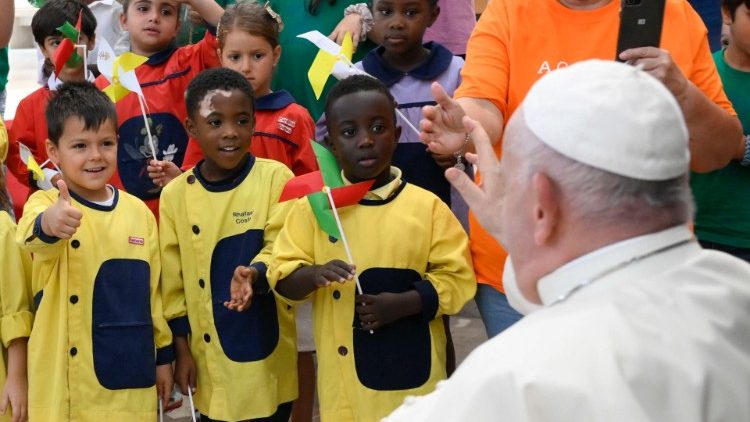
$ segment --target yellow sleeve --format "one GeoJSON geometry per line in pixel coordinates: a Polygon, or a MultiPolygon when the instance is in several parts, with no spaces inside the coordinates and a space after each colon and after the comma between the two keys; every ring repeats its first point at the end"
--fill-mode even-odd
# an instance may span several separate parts
{"type": "Polygon", "coordinates": [[[437,308],[435,312],[435,317],[442,314],[452,315],[458,313],[465,304],[474,297],[476,290],[476,281],[470,257],[467,235],[458,221],[448,207],[436,198],[433,213],[432,238],[425,278],[431,283],[437,294],[437,308]]]}
{"type": "Polygon", "coordinates": [[[174,211],[171,200],[169,185],[163,193],[160,203],[159,240],[162,266],[161,277],[161,288],[163,304],[163,314],[171,329],[173,334],[177,336],[186,336],[189,332],[189,324],[187,318],[187,309],[181,265],[181,256],[176,227],[174,211]]]}
{"type": "Polygon", "coordinates": [[[2,243],[2,254],[0,254],[0,268],[2,272],[0,276],[0,331],[3,345],[7,348],[12,340],[19,338],[29,337],[33,321],[33,315],[31,311],[32,300],[30,279],[31,271],[31,264],[30,255],[19,248],[15,241],[15,225],[8,214],[2,210],[0,214],[0,243],[2,243]]]}
{"type": "Polygon", "coordinates": [[[157,352],[157,365],[171,363],[174,359],[174,353],[172,347],[172,335],[164,316],[161,290],[160,286],[161,266],[158,232],[156,221],[152,213],[148,211],[148,240],[150,260],[150,292],[151,314],[154,333],[154,339],[157,352]]]}
{"type": "Polygon", "coordinates": [[[264,227],[263,238],[264,245],[261,251],[252,259],[251,263],[259,272],[259,278],[256,282],[258,286],[268,286],[267,277],[267,272],[273,251],[273,246],[290,210],[294,203],[294,201],[279,202],[278,199],[287,181],[294,177],[293,173],[286,167],[280,167],[273,176],[270,186],[271,194],[269,195],[273,202],[269,210],[269,215],[264,227]]]}
{"type": "Polygon", "coordinates": [[[16,234],[16,241],[22,248],[34,255],[34,259],[45,260],[57,258],[64,249],[67,244],[67,240],[62,240],[55,237],[47,236],[41,229],[41,214],[49,208],[57,200],[59,193],[55,190],[37,191],[29,198],[24,207],[23,216],[19,222],[16,234]]]}
{"type": "Polygon", "coordinates": [[[8,134],[7,129],[4,123],[2,118],[0,116],[0,163],[4,163],[7,155],[8,149],[8,134]]]}
{"type": "MultiPolygon", "coordinates": [[[[270,286],[274,291],[279,281],[287,277],[293,272],[301,267],[314,264],[314,240],[317,223],[306,198],[301,198],[293,202],[284,224],[276,239],[268,271],[268,281],[270,286]]],[[[277,296],[287,303],[296,304],[304,302],[307,298],[296,302],[277,293],[277,296]]]]}

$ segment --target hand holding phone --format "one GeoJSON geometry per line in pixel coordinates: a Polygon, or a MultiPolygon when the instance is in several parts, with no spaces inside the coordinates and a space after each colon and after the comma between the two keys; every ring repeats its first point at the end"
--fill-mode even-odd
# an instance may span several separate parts
{"type": "Polygon", "coordinates": [[[618,37],[616,60],[621,61],[620,54],[625,51],[633,48],[646,47],[659,47],[664,17],[665,3],[666,0],[621,0],[620,23],[618,37]]]}

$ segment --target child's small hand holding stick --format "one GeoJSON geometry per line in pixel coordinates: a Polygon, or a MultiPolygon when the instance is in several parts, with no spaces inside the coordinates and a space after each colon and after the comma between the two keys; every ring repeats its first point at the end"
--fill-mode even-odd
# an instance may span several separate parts
{"type": "Polygon", "coordinates": [[[157,160],[150,160],[147,169],[148,175],[152,180],[155,185],[162,187],[166,186],[169,182],[182,174],[182,171],[173,162],[164,160],[161,161],[157,160]]]}

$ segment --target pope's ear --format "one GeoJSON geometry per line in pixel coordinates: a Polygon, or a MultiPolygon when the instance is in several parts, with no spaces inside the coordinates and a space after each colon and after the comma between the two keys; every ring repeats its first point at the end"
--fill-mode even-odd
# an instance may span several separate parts
{"type": "Polygon", "coordinates": [[[560,217],[559,196],[551,179],[545,173],[537,172],[531,177],[531,196],[533,231],[534,240],[536,245],[541,246],[549,244],[553,239],[560,223],[560,217]]]}

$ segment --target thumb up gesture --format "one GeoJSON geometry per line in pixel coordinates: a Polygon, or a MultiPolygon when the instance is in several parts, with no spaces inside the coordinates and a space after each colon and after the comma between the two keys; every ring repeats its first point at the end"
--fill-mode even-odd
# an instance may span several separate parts
{"type": "Polygon", "coordinates": [[[42,214],[41,226],[44,233],[49,236],[64,239],[70,239],[76,232],[81,223],[82,216],[82,212],[72,206],[69,192],[66,183],[62,180],[58,180],[57,185],[59,192],[59,199],[42,214]]]}

